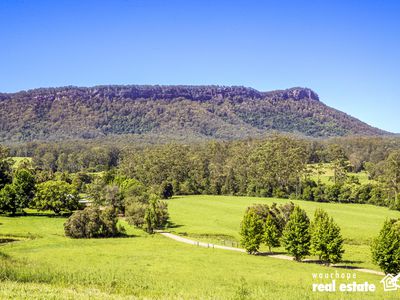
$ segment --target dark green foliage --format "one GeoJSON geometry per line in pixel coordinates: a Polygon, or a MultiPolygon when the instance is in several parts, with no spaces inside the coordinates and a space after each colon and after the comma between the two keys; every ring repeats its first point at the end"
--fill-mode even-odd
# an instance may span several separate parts
{"type": "Polygon", "coordinates": [[[101,210],[95,206],[93,207],[88,207],[83,210],[74,212],[69,218],[64,225],[65,235],[74,238],[90,238],[111,237],[116,237],[119,233],[117,226],[118,220],[114,209],[110,207],[101,210]]]}
{"type": "Polygon", "coordinates": [[[378,265],[386,274],[398,274],[400,271],[400,220],[390,219],[391,220],[386,220],[378,236],[374,241],[371,248],[372,252],[372,256],[374,263],[378,265]]]}
{"type": "Polygon", "coordinates": [[[52,210],[57,214],[63,211],[71,211],[75,210],[79,208],[79,196],[75,188],[70,184],[66,182],[60,181],[48,181],[37,185],[37,191],[34,199],[35,207],[39,210],[52,210]]]}
{"type": "Polygon", "coordinates": [[[339,226],[330,218],[326,212],[321,209],[317,209],[315,212],[314,217],[310,227],[311,239],[311,254],[316,255],[327,265],[341,261],[342,255],[344,253],[343,246],[343,239],[341,235],[339,226]]]}
{"type": "Polygon", "coordinates": [[[310,222],[308,217],[305,211],[300,208],[301,207],[296,206],[287,223],[283,232],[282,239],[283,244],[288,252],[293,255],[295,260],[299,261],[305,256],[309,254],[311,236],[309,230],[310,222]]]}
{"type": "Polygon", "coordinates": [[[246,250],[249,254],[253,254],[257,252],[263,240],[264,230],[264,223],[261,217],[255,212],[253,208],[249,207],[246,212],[241,223],[240,236],[241,234],[241,244],[246,250]]]}
{"type": "Polygon", "coordinates": [[[173,195],[173,185],[170,183],[168,182],[166,182],[162,184],[161,189],[161,198],[164,199],[170,199],[173,195]]]}

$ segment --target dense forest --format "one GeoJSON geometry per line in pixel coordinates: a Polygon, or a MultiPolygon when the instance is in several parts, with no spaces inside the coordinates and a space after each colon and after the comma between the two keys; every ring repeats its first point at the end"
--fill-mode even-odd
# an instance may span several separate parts
{"type": "MultiPolygon", "coordinates": [[[[134,191],[147,191],[162,196],[176,194],[209,194],[242,195],[299,199],[322,202],[365,203],[386,206],[395,209],[400,209],[398,194],[400,190],[400,139],[395,137],[346,137],[323,140],[303,139],[287,135],[273,135],[263,139],[250,139],[238,141],[213,141],[187,145],[175,143],[152,145],[103,144],[93,141],[90,145],[83,142],[65,143],[44,143],[34,142],[23,145],[15,145],[7,150],[7,156],[28,156],[32,159],[24,162],[34,170],[37,183],[53,180],[65,181],[75,186],[79,193],[87,194],[93,198],[110,194],[123,204],[124,195],[120,194],[127,182],[135,186],[134,191]],[[320,177],[322,170],[327,165],[332,172],[330,182],[321,182],[320,177]],[[362,183],[355,174],[362,171],[368,175],[370,179],[362,183]]],[[[10,176],[3,176],[5,182],[10,176]]]]}
{"type": "Polygon", "coordinates": [[[355,134],[366,135],[384,135],[388,133],[368,125],[344,113],[327,106],[320,101],[318,95],[309,89],[299,88],[269,92],[260,92],[251,88],[210,86],[98,86],[90,88],[71,87],[38,89],[9,94],[0,94],[0,142],[10,143],[41,140],[46,141],[72,139],[92,139],[108,137],[117,137],[155,140],[166,137],[170,140],[200,141],[207,139],[222,139],[227,140],[260,137],[275,131],[298,134],[303,136],[320,137],[342,136],[355,134]]]}

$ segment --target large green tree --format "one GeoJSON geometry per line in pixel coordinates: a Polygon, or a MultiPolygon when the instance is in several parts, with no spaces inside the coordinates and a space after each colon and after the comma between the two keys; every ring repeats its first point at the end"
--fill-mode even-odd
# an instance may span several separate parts
{"type": "Polygon", "coordinates": [[[36,187],[35,184],[36,181],[35,176],[31,170],[25,169],[17,169],[14,174],[13,183],[18,201],[21,207],[24,208],[30,206],[35,194],[36,187]]]}
{"type": "Polygon", "coordinates": [[[391,152],[385,161],[383,174],[382,178],[384,182],[391,192],[393,200],[391,204],[391,208],[400,209],[400,201],[399,197],[400,187],[400,149],[395,151],[391,152]]]}
{"type": "Polygon", "coordinates": [[[317,209],[315,212],[313,222],[312,220],[310,228],[311,238],[311,254],[316,255],[324,262],[328,265],[332,263],[336,263],[340,261],[344,252],[343,247],[343,239],[341,235],[339,226],[335,223],[333,219],[329,217],[325,211],[321,209],[317,209]]]}
{"type": "Polygon", "coordinates": [[[289,137],[281,136],[275,136],[258,146],[254,149],[249,157],[249,177],[250,184],[254,186],[257,190],[262,190],[261,195],[267,196],[273,190],[278,190],[286,194],[293,192],[299,193],[300,182],[306,167],[307,157],[306,148],[303,142],[289,137]]]}
{"type": "Polygon", "coordinates": [[[18,209],[22,208],[18,200],[16,191],[14,185],[10,184],[8,184],[4,186],[2,190],[0,190],[0,211],[7,213],[11,213],[13,216],[17,211],[18,209]]]}
{"type": "Polygon", "coordinates": [[[51,210],[58,214],[62,211],[71,211],[75,210],[79,208],[79,195],[74,186],[66,182],[62,181],[48,181],[37,185],[37,191],[34,199],[35,207],[39,210],[51,210]]]}
{"type": "Polygon", "coordinates": [[[241,243],[246,250],[249,254],[253,254],[257,252],[263,240],[264,228],[264,223],[261,217],[255,212],[253,208],[249,207],[246,212],[241,223],[240,233],[241,237],[241,243]]]}
{"type": "Polygon", "coordinates": [[[167,224],[169,217],[166,201],[160,201],[156,196],[152,196],[144,212],[144,223],[142,228],[149,233],[153,233],[155,229],[161,229],[167,224]]]}
{"type": "Polygon", "coordinates": [[[309,254],[311,236],[309,230],[310,222],[308,217],[305,211],[299,207],[296,206],[287,223],[283,232],[282,240],[286,250],[292,255],[293,255],[295,260],[299,261],[307,255],[309,254]]]}
{"type": "Polygon", "coordinates": [[[280,240],[279,242],[280,234],[279,230],[277,227],[273,219],[270,215],[268,215],[265,222],[264,227],[264,242],[267,246],[269,248],[269,252],[272,252],[272,248],[280,246],[280,240]]]}
{"type": "Polygon", "coordinates": [[[400,271],[400,219],[391,219],[385,221],[383,226],[377,238],[374,240],[371,248],[373,261],[387,274],[398,274],[400,271]]]}
{"type": "Polygon", "coordinates": [[[1,189],[7,184],[11,183],[12,181],[12,163],[13,163],[9,156],[9,149],[4,147],[0,145],[0,189],[1,189]]]}

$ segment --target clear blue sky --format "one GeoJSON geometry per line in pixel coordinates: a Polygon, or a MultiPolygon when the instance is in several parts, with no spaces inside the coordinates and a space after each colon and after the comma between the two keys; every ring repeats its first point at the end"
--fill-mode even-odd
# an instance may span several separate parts
{"type": "Polygon", "coordinates": [[[167,0],[159,1],[143,0],[75,1],[1,0],[0,8],[0,92],[10,92],[39,87],[74,85],[87,86],[102,84],[194,84],[242,85],[253,87],[262,91],[300,86],[312,88],[319,94],[322,101],[331,106],[344,111],[372,125],[394,132],[400,132],[400,99],[398,90],[400,82],[400,1],[327,1],[181,1],[167,0]]]}

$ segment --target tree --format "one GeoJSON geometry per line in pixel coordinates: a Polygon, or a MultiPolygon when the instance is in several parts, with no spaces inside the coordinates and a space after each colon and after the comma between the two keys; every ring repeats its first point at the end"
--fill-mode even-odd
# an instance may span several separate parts
{"type": "Polygon", "coordinates": [[[292,191],[298,192],[301,178],[306,170],[306,159],[307,155],[305,146],[303,142],[289,137],[276,135],[263,143],[254,147],[249,156],[249,181],[260,191],[262,196],[266,196],[271,189],[276,190],[274,194],[288,194],[292,191]]]}
{"type": "Polygon", "coordinates": [[[31,171],[27,169],[18,169],[15,173],[13,181],[13,186],[14,184],[17,200],[20,207],[23,208],[28,207],[33,199],[35,194],[35,177],[31,171]]]}
{"type": "Polygon", "coordinates": [[[323,261],[328,265],[332,263],[335,263],[340,261],[344,252],[343,247],[343,239],[340,233],[340,227],[336,224],[332,218],[329,218],[328,214],[322,209],[317,209],[314,215],[314,219],[310,226],[311,240],[311,254],[318,255],[319,259],[323,261]]]}
{"type": "Polygon", "coordinates": [[[64,210],[71,211],[75,210],[79,208],[79,197],[78,193],[74,187],[66,182],[60,181],[48,181],[37,185],[37,192],[34,199],[35,207],[39,210],[51,210],[58,214],[64,210]]]}
{"type": "Polygon", "coordinates": [[[286,249],[289,253],[293,255],[295,260],[299,261],[307,255],[309,254],[310,242],[310,237],[309,228],[310,222],[308,217],[305,211],[300,208],[301,207],[296,206],[287,223],[283,232],[282,241],[286,249]]]}
{"type": "Polygon", "coordinates": [[[164,199],[169,199],[173,196],[174,192],[173,189],[173,185],[171,183],[165,182],[164,182],[161,187],[161,198],[164,199]]]}
{"type": "Polygon", "coordinates": [[[20,203],[19,203],[14,185],[10,184],[8,184],[4,186],[2,190],[0,190],[0,211],[10,213],[14,215],[20,207],[20,203]]]}
{"type": "Polygon", "coordinates": [[[163,201],[160,201],[157,197],[153,196],[150,200],[145,212],[143,228],[147,233],[153,233],[155,229],[160,229],[164,227],[167,223],[169,217],[167,204],[163,201]]]}
{"type": "Polygon", "coordinates": [[[264,227],[264,241],[267,246],[268,246],[269,250],[269,252],[273,252],[270,250],[274,247],[278,247],[280,244],[279,240],[280,234],[278,229],[275,224],[275,223],[270,215],[269,215],[266,220],[264,227]]]}
{"type": "Polygon", "coordinates": [[[120,192],[120,188],[116,185],[107,185],[105,188],[104,192],[104,196],[105,204],[108,205],[112,206],[114,208],[119,212],[124,213],[125,206],[124,205],[124,198],[123,193],[120,192]]]}
{"type": "Polygon", "coordinates": [[[90,198],[93,202],[94,204],[101,205],[103,204],[103,201],[105,185],[104,181],[101,178],[97,177],[93,180],[93,182],[87,185],[87,192],[90,198]]]}
{"type": "Polygon", "coordinates": [[[387,274],[396,274],[400,272],[400,219],[391,219],[385,221],[383,226],[377,238],[373,241],[371,249],[373,261],[376,264],[387,274]]]}
{"type": "Polygon", "coordinates": [[[11,177],[12,171],[12,161],[9,157],[9,149],[5,148],[0,145],[0,189],[1,189],[7,184],[11,183],[12,181],[12,175],[11,177]]]}
{"type": "Polygon", "coordinates": [[[264,229],[264,224],[262,220],[259,215],[257,215],[255,211],[250,206],[246,212],[241,223],[241,228],[240,232],[241,238],[241,243],[249,254],[253,254],[257,252],[263,239],[264,229]]]}
{"type": "Polygon", "coordinates": [[[343,184],[346,180],[347,178],[347,174],[351,166],[345,153],[343,149],[343,148],[338,145],[335,144],[330,146],[329,150],[329,154],[331,161],[333,173],[333,180],[335,185],[339,185],[343,184]]]}
{"type": "Polygon", "coordinates": [[[393,196],[393,202],[390,206],[394,209],[400,209],[400,200],[398,196],[400,189],[400,149],[395,151],[391,152],[385,161],[384,172],[382,177],[383,181],[390,190],[393,196]]]}

